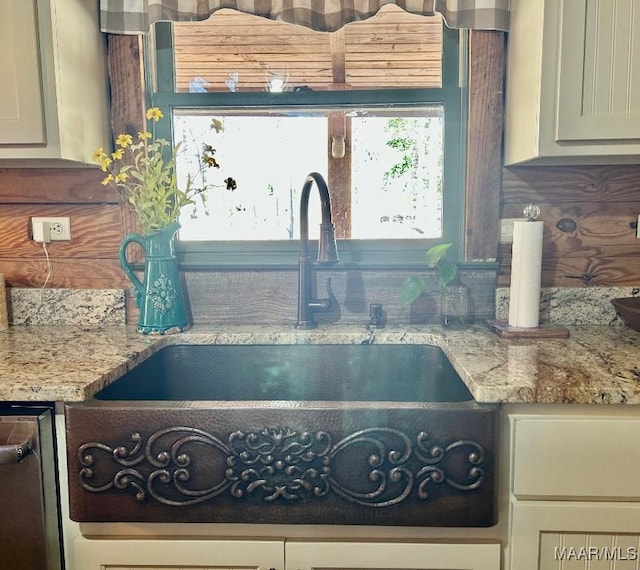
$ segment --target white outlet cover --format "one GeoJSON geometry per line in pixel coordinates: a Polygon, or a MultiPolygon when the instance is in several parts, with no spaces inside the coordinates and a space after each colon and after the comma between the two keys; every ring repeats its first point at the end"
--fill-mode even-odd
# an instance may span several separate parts
{"type": "Polygon", "coordinates": [[[50,230],[49,235],[51,241],[67,241],[71,240],[70,221],[70,217],[61,217],[31,217],[32,230],[34,222],[48,222],[50,230]]]}

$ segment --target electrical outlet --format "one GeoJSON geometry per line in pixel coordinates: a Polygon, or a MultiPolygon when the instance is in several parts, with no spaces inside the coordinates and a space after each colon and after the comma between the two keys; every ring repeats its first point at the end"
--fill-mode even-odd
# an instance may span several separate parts
{"type": "Polygon", "coordinates": [[[67,241],[71,240],[70,221],[70,217],[31,217],[30,222],[31,235],[33,235],[33,224],[36,222],[47,222],[49,225],[49,236],[51,241],[67,241]]]}

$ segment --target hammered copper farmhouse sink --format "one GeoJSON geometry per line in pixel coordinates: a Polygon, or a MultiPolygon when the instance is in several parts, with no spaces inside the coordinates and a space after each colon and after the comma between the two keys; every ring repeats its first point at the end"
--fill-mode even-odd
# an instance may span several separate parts
{"type": "Polygon", "coordinates": [[[341,524],[439,526],[489,526],[495,523],[495,497],[496,405],[478,405],[439,348],[425,345],[179,345],[166,347],[96,395],[95,399],[66,406],[71,518],[80,521],[225,522],[289,524],[341,524]]]}

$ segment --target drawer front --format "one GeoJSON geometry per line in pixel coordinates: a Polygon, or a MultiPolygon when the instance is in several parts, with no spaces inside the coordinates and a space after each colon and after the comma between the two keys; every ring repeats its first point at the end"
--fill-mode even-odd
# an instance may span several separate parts
{"type": "Polygon", "coordinates": [[[640,419],[624,418],[551,417],[539,418],[514,416],[512,420],[513,493],[519,498],[563,498],[640,500],[640,419]]]}

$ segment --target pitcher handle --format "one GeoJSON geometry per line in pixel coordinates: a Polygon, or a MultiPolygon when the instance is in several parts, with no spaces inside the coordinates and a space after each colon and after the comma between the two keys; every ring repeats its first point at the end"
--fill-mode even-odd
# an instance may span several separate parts
{"type": "Polygon", "coordinates": [[[137,243],[146,253],[147,240],[142,236],[136,233],[129,233],[122,240],[119,251],[119,257],[121,265],[125,273],[135,287],[138,295],[144,295],[144,288],[143,284],[133,272],[126,258],[126,248],[132,243],[137,243]]]}

